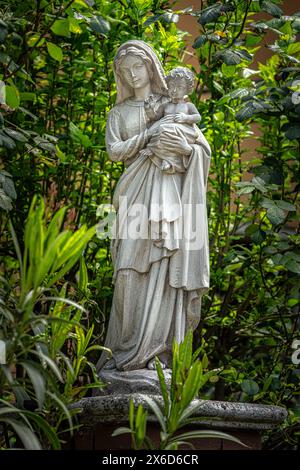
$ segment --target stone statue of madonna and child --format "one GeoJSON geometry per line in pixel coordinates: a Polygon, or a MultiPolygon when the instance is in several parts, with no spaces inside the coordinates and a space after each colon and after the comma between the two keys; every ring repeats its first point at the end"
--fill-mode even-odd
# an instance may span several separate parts
{"type": "Polygon", "coordinates": [[[116,162],[124,162],[126,168],[114,191],[113,204],[117,212],[114,236],[111,243],[111,249],[114,268],[114,292],[105,345],[112,353],[112,357],[104,350],[97,365],[101,378],[107,374],[124,375],[139,371],[145,378],[155,367],[155,357],[159,358],[163,368],[169,369],[171,365],[173,340],[182,341],[188,329],[195,329],[200,319],[202,295],[209,290],[209,254],[206,200],[207,181],[210,162],[210,146],[196,124],[201,120],[196,108],[187,98],[194,88],[194,75],[187,67],[176,67],[166,77],[157,55],[149,45],[140,40],[130,40],[118,48],[113,64],[117,90],[116,105],[109,111],[106,130],[106,145],[109,158],[116,162]]]}

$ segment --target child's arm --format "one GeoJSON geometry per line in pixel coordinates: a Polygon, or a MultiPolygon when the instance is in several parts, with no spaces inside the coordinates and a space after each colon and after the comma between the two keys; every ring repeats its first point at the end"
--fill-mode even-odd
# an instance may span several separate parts
{"type": "Polygon", "coordinates": [[[201,117],[193,103],[187,103],[188,107],[188,114],[185,113],[181,113],[175,114],[174,122],[178,122],[191,124],[199,122],[201,119],[201,117]]]}
{"type": "Polygon", "coordinates": [[[189,118],[188,122],[192,123],[196,123],[200,121],[201,120],[201,116],[194,104],[189,102],[188,105],[189,116],[187,117],[189,118]]]}

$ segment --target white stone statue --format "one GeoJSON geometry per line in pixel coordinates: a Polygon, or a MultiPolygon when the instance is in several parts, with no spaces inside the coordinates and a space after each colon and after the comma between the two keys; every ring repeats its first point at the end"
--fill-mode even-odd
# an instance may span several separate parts
{"type": "Polygon", "coordinates": [[[202,133],[195,123],[201,119],[194,105],[186,100],[184,96],[191,93],[193,85],[193,75],[188,69],[178,67],[171,72],[166,80],[161,64],[152,48],[141,40],[130,40],[119,47],[114,60],[114,70],[117,88],[117,104],[109,111],[106,132],[106,146],[111,161],[123,161],[127,169],[119,180],[114,192],[113,205],[117,211],[116,234],[111,244],[114,273],[114,293],[105,345],[114,354],[111,360],[104,351],[97,365],[98,370],[134,371],[142,369],[154,369],[156,355],[164,368],[170,367],[173,338],[180,342],[189,328],[195,329],[200,319],[202,295],[209,290],[209,256],[206,205],[206,192],[210,158],[210,147],[202,133]]]}

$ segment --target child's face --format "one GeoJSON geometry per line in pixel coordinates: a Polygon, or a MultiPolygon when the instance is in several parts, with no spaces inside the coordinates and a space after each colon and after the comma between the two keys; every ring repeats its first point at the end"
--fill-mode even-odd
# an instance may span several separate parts
{"type": "Polygon", "coordinates": [[[171,99],[174,100],[182,99],[183,97],[187,95],[187,86],[186,82],[184,78],[175,78],[177,79],[173,79],[169,80],[168,87],[169,94],[171,99]]]}

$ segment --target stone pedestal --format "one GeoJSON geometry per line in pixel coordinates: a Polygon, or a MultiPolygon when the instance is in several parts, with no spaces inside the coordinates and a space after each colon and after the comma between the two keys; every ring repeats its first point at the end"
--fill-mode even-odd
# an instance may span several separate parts
{"type": "MultiPolygon", "coordinates": [[[[276,427],[286,418],[287,412],[283,407],[257,404],[226,402],[196,399],[194,403],[199,403],[194,414],[195,422],[181,430],[188,431],[198,429],[208,429],[221,430],[238,438],[249,447],[243,447],[233,442],[221,439],[195,439],[191,442],[197,450],[256,450],[261,448],[261,435],[262,431],[276,427]]],[[[75,449],[96,450],[111,450],[130,449],[130,435],[111,437],[112,432],[120,426],[128,426],[128,414],[130,398],[134,400],[136,407],[140,402],[148,412],[148,435],[153,441],[158,443],[159,439],[160,428],[145,399],[143,393],[131,393],[127,394],[116,394],[83,398],[71,407],[81,408],[80,419],[82,426],[76,433],[72,443],[67,447],[75,449]]],[[[148,395],[162,406],[162,397],[157,394],[148,395]]]]}
{"type": "MultiPolygon", "coordinates": [[[[93,390],[93,396],[116,395],[139,393],[154,395],[160,395],[160,386],[156,370],[142,369],[127,371],[119,371],[115,369],[110,370],[106,369],[102,369],[98,374],[99,378],[106,387],[93,390]]],[[[168,388],[170,389],[172,372],[170,369],[165,369],[164,374],[165,380],[168,388]]]]}

